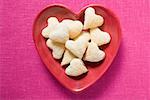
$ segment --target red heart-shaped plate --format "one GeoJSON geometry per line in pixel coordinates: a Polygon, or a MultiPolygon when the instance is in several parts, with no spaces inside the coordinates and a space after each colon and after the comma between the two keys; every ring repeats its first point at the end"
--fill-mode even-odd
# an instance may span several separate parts
{"type": "Polygon", "coordinates": [[[83,90],[91,85],[103,75],[109,67],[112,62],[114,58],[117,53],[120,44],[121,36],[121,31],[119,22],[116,16],[109,10],[99,5],[89,5],[92,7],[96,10],[96,14],[103,16],[105,21],[102,27],[100,28],[103,30],[110,33],[112,39],[111,40],[110,44],[106,45],[102,47],[106,53],[106,57],[103,62],[97,63],[86,63],[86,65],[88,68],[89,72],[85,75],[83,75],[77,78],[72,78],[67,76],[64,72],[64,68],[60,66],[60,62],[54,59],[52,56],[51,52],[48,48],[45,43],[46,41],[47,40],[43,38],[41,34],[41,30],[45,27],[46,27],[47,23],[46,22],[48,18],[53,16],[58,18],[59,21],[62,21],[64,19],[69,19],[80,20],[82,23],[84,19],[84,12],[87,7],[90,7],[88,6],[84,7],[77,15],[66,7],[61,5],[52,5],[50,6],[49,6],[44,9],[39,13],[34,22],[33,29],[33,38],[38,52],[41,58],[48,69],[56,78],[60,83],[70,90],[74,92],[78,92],[83,90]]]}

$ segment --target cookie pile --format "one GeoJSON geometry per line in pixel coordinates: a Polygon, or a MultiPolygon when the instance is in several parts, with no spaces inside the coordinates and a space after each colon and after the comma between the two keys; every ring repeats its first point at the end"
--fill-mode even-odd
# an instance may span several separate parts
{"type": "Polygon", "coordinates": [[[60,23],[56,17],[52,17],[48,18],[47,23],[47,27],[44,28],[41,33],[43,37],[47,39],[46,44],[52,51],[52,54],[55,59],[62,59],[61,64],[61,66],[67,65],[69,66],[65,69],[65,73],[70,76],[78,76],[83,74],[84,73],[88,72],[88,70],[83,61],[96,62],[98,62],[104,59],[105,57],[106,56],[104,51],[98,48],[101,46],[110,42],[111,38],[109,34],[109,33],[103,31],[99,28],[98,27],[102,26],[104,22],[104,18],[101,16],[96,14],[95,9],[91,7],[90,7],[85,10],[84,20],[84,24],[78,20],[75,20],[65,19],[62,21],[60,23]]]}

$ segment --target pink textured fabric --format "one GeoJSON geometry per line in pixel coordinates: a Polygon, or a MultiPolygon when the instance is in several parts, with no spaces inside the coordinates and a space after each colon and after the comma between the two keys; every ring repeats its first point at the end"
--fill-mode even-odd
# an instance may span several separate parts
{"type": "Polygon", "coordinates": [[[150,0],[0,0],[0,100],[68,100],[72,99],[77,100],[134,100],[150,100],[150,88],[149,84],[150,76],[150,51],[149,53],[150,47],[150,0]],[[33,21],[38,13],[46,6],[55,3],[60,3],[70,7],[73,11],[77,12],[83,7],[91,3],[100,4],[112,10],[117,15],[120,20],[122,29],[122,40],[120,48],[118,54],[115,59],[110,68],[101,79],[100,79],[92,86],[82,93],[78,94],[74,94],[66,89],[59,83],[55,79],[48,71],[45,67],[40,58],[35,48],[32,36],[32,29],[33,21]]]}

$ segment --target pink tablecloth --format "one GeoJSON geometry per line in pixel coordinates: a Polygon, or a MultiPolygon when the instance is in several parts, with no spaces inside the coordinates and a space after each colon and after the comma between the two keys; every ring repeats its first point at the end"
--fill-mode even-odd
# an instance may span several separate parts
{"type": "Polygon", "coordinates": [[[3,100],[42,100],[65,100],[69,99],[81,100],[85,99],[98,100],[150,100],[149,96],[150,96],[149,90],[150,88],[148,81],[150,80],[150,69],[147,67],[150,67],[150,8],[150,0],[1,0],[0,3],[0,99],[3,100]],[[45,67],[40,58],[35,48],[34,43],[32,37],[32,29],[33,21],[38,12],[44,7],[53,3],[59,3],[67,5],[71,9],[76,12],[86,5],[93,3],[97,3],[111,9],[116,13],[120,20],[122,29],[122,42],[117,56],[107,73],[92,86],[82,93],[80,94],[74,94],[69,91],[59,84],[55,79],[48,71],[45,67]]]}

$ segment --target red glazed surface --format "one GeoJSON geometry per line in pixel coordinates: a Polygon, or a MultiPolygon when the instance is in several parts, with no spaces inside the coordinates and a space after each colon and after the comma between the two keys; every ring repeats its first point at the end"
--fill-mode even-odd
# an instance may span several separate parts
{"type": "Polygon", "coordinates": [[[95,82],[106,72],[113,60],[116,55],[120,44],[121,36],[121,31],[119,22],[116,16],[109,10],[99,5],[89,5],[92,7],[96,10],[96,14],[103,16],[105,21],[102,27],[100,28],[103,30],[110,33],[111,37],[111,41],[110,44],[107,45],[102,47],[106,54],[106,59],[105,57],[104,61],[97,63],[89,63],[85,62],[85,64],[87,67],[89,71],[86,75],[83,75],[79,77],[75,78],[68,77],[64,72],[64,68],[60,66],[60,61],[55,60],[52,56],[51,52],[48,48],[45,43],[46,41],[47,40],[43,38],[41,34],[41,30],[45,27],[46,27],[47,23],[46,22],[48,18],[53,16],[58,18],[59,21],[62,21],[64,19],[70,19],[79,20],[83,22],[84,18],[84,12],[87,7],[90,7],[88,6],[84,7],[78,14],[76,14],[68,9],[67,7],[60,5],[51,5],[42,10],[36,18],[34,22],[33,29],[33,38],[38,52],[42,60],[48,69],[55,77],[60,83],[70,90],[74,92],[78,92],[84,90],[95,82]]]}

